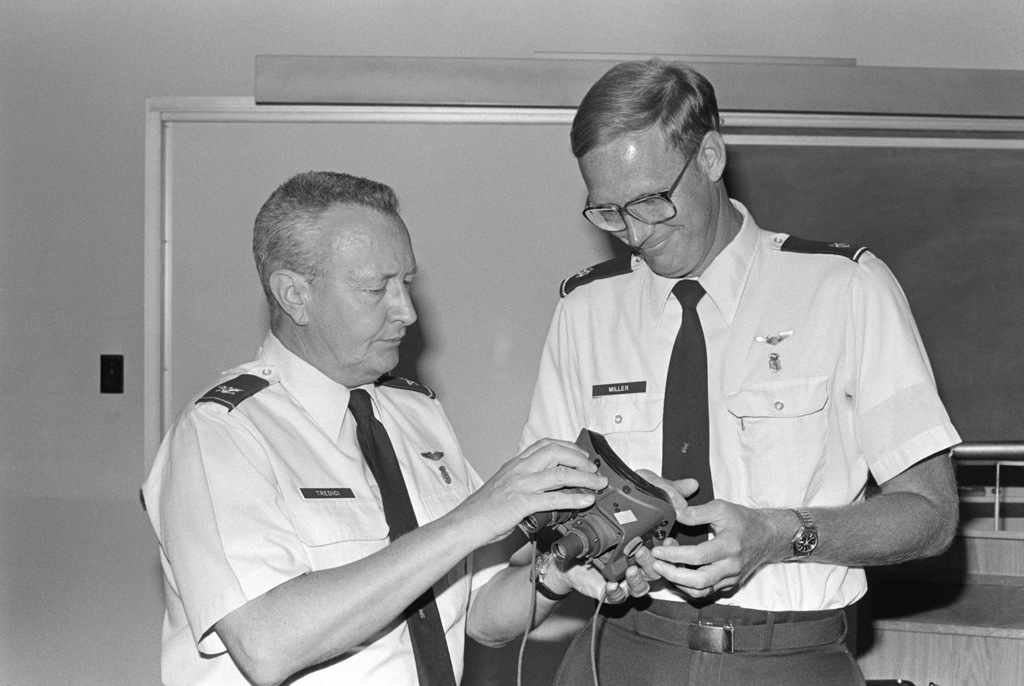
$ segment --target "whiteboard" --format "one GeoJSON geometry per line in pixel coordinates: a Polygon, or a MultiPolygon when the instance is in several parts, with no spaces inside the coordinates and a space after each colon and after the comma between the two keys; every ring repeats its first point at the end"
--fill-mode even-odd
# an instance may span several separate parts
{"type": "MultiPolygon", "coordinates": [[[[168,98],[148,102],[146,204],[145,462],[147,467],[174,413],[190,397],[206,389],[218,372],[252,359],[267,327],[267,313],[250,251],[252,222],[265,197],[292,174],[313,169],[342,171],[386,182],[398,192],[419,265],[414,297],[420,318],[403,344],[399,374],[417,379],[437,391],[468,457],[485,478],[514,453],[528,407],[541,347],[562,279],[621,250],[614,239],[591,228],[580,215],[586,193],[567,143],[572,109],[545,108],[256,106],[248,99],[168,98]]],[[[1021,121],[742,113],[724,113],[730,193],[747,204],[762,227],[810,238],[867,245],[890,265],[908,293],[954,422],[967,440],[1020,438],[1021,390],[1024,280],[1017,269],[1024,255],[1024,125],[1021,121]]]]}

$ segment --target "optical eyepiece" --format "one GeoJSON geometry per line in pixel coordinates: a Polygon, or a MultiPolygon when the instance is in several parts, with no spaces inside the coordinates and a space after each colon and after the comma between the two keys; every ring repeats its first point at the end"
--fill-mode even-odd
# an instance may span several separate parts
{"type": "Polygon", "coordinates": [[[551,549],[556,558],[562,561],[583,556],[590,557],[596,557],[619,542],[621,537],[619,531],[612,527],[609,522],[602,517],[586,517],[576,520],[567,534],[553,544],[551,549]]]}
{"type": "Polygon", "coordinates": [[[587,541],[577,529],[573,529],[566,535],[551,545],[551,551],[557,560],[562,561],[579,557],[585,554],[589,547],[587,541]]]}
{"type": "Polygon", "coordinates": [[[532,533],[538,531],[542,528],[550,523],[552,519],[552,512],[541,512],[526,516],[522,521],[521,528],[527,533],[532,533]]]}

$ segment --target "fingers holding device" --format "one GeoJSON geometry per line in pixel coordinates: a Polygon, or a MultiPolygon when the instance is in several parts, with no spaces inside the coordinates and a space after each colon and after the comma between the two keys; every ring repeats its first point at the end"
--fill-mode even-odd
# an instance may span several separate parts
{"type": "Polygon", "coordinates": [[[608,581],[621,581],[636,552],[645,546],[649,548],[665,539],[675,521],[675,509],[669,495],[630,469],[615,453],[601,434],[583,428],[575,443],[588,452],[590,461],[597,467],[597,473],[607,477],[609,486],[597,492],[594,504],[586,509],[539,512],[526,517],[520,525],[524,532],[531,535],[544,528],[550,528],[562,535],[550,547],[557,561],[563,563],[577,558],[591,561],[608,581]]]}

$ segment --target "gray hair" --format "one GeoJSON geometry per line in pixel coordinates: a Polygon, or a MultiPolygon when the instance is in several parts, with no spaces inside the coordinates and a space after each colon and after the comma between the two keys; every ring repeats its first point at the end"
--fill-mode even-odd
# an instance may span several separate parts
{"type": "Polygon", "coordinates": [[[256,217],[253,234],[253,252],[261,284],[273,315],[277,313],[279,306],[271,290],[270,277],[278,269],[288,269],[304,276],[312,284],[323,275],[330,251],[319,224],[320,216],[337,205],[354,205],[369,208],[390,217],[399,218],[399,201],[393,189],[382,183],[347,174],[327,171],[309,171],[294,176],[277,188],[263,205],[256,217]]]}
{"type": "Polygon", "coordinates": [[[589,90],[581,102],[574,119],[570,135],[572,153],[579,159],[592,150],[624,134],[642,132],[657,124],[676,148],[688,156],[696,152],[707,132],[720,130],[720,118],[713,86],[705,77],[685,64],[664,62],[656,59],[618,63],[602,76],[589,90]]]}

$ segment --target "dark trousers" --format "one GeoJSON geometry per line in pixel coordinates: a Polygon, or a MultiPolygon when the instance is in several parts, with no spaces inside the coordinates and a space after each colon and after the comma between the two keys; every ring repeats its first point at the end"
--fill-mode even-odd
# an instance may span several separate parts
{"type": "Polygon", "coordinates": [[[865,686],[864,677],[844,642],[846,623],[843,611],[770,613],[718,605],[696,608],[686,603],[642,599],[631,604],[605,607],[572,642],[558,671],[555,686],[586,686],[594,683],[594,655],[599,686],[794,686],[800,685],[865,686]],[[746,641],[733,652],[709,652],[692,648],[694,637],[690,626],[697,623],[721,626],[731,624],[747,638],[751,633],[738,627],[754,627],[760,646],[746,641]],[[829,629],[821,632],[791,631],[785,624],[801,624],[801,628],[828,625],[829,629]],[[593,628],[597,622],[596,641],[592,652],[593,628]]]}

